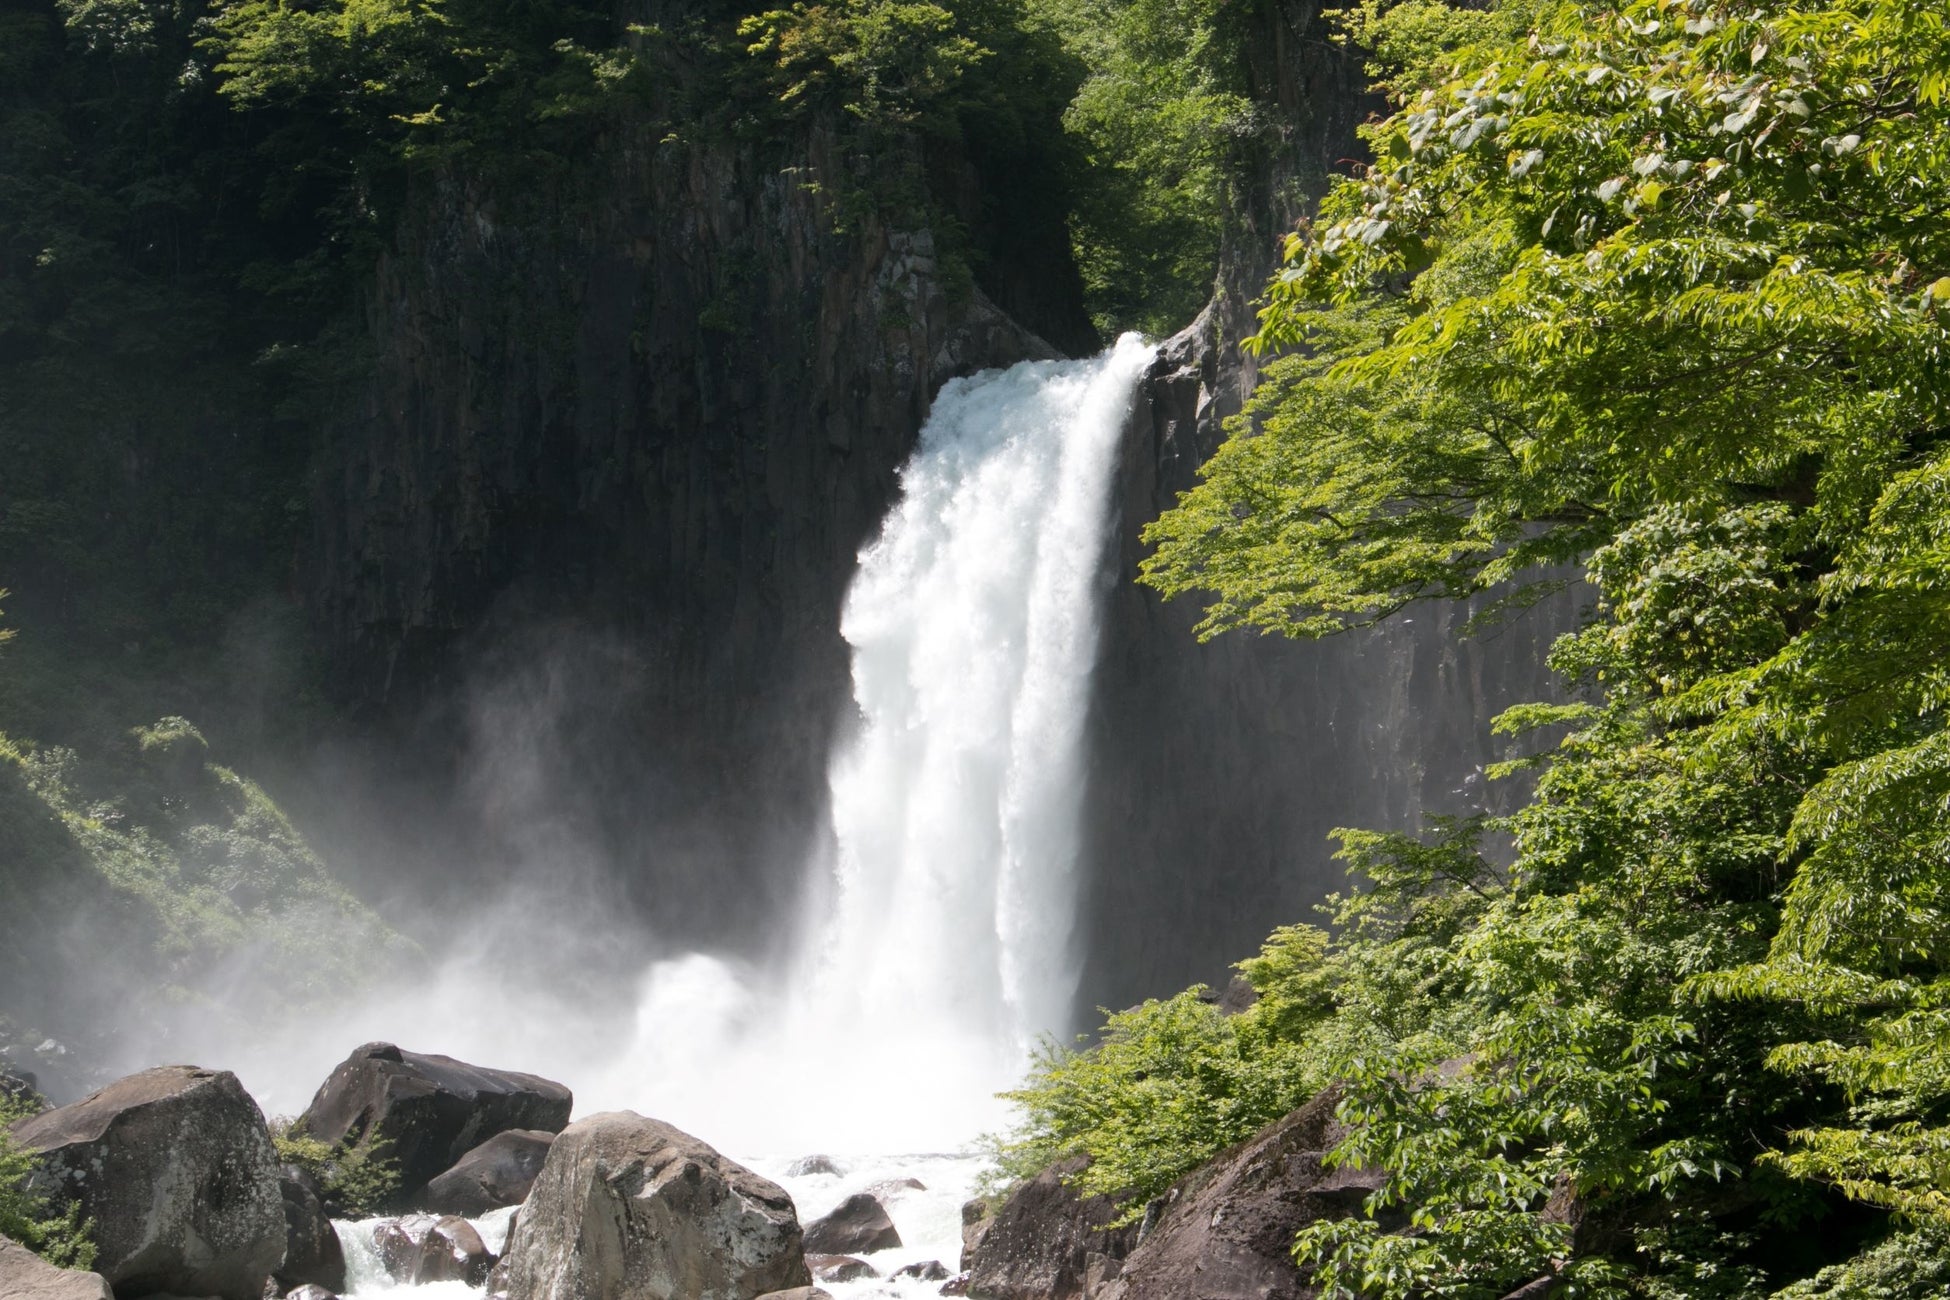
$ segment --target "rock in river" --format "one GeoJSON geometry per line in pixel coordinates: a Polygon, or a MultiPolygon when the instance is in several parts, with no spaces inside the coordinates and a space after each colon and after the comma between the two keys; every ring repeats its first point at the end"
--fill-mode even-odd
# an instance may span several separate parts
{"type": "Polygon", "coordinates": [[[850,1196],[831,1212],[808,1226],[805,1231],[806,1248],[809,1252],[836,1255],[863,1253],[900,1247],[903,1243],[880,1200],[870,1193],[857,1193],[850,1196]]]}
{"type": "Polygon", "coordinates": [[[761,1294],[810,1284],[800,1227],[790,1197],[780,1188],[670,1125],[629,1112],[611,1112],[582,1119],[559,1134],[527,1199],[491,1289],[504,1287],[511,1297],[556,1300],[749,1300],[761,1294]]]}
{"type": "Polygon", "coordinates": [[[165,1066],[124,1078],[76,1103],[20,1120],[11,1127],[14,1140],[41,1157],[32,1185],[59,1200],[76,1199],[94,1225],[95,1267],[122,1296],[140,1296],[161,1292],[236,1300],[258,1300],[286,1249],[286,1228],[275,1157],[263,1116],[232,1074],[185,1066],[165,1066]]]}
{"type": "Polygon", "coordinates": [[[401,1175],[397,1201],[410,1205],[429,1182],[489,1138],[512,1129],[558,1133],[568,1121],[574,1098],[567,1087],[533,1075],[472,1065],[449,1057],[405,1051],[387,1042],[362,1045],[332,1072],[294,1128],[331,1146],[349,1139],[359,1143],[384,1142],[401,1175]]]}
{"type": "Polygon", "coordinates": [[[526,1197],[547,1156],[555,1134],[541,1130],[510,1130],[496,1135],[465,1154],[454,1166],[430,1181],[421,1199],[421,1207],[431,1212],[477,1217],[494,1209],[520,1204],[526,1197]]]}
{"type": "Polygon", "coordinates": [[[312,1176],[296,1165],[286,1164],[279,1169],[279,1189],[286,1226],[286,1246],[283,1260],[274,1273],[281,1288],[294,1288],[311,1283],[333,1293],[345,1286],[345,1261],[341,1244],[312,1176]]]}
{"type": "Polygon", "coordinates": [[[839,1283],[878,1278],[880,1274],[869,1262],[854,1256],[812,1253],[807,1255],[806,1262],[816,1281],[839,1283]]]}
{"type": "Polygon", "coordinates": [[[482,1286],[496,1262],[472,1224],[458,1216],[412,1215],[384,1224],[374,1231],[373,1241],[385,1269],[396,1281],[409,1285],[423,1285],[434,1282],[459,1281],[469,1286],[482,1286]]]}

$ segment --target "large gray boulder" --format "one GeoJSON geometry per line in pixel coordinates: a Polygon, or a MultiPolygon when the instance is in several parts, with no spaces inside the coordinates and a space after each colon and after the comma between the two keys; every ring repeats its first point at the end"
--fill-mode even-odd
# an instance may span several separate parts
{"type": "Polygon", "coordinates": [[[731,1161],[700,1141],[666,1124],[629,1112],[611,1112],[582,1119],[559,1134],[524,1206],[490,1291],[518,1300],[743,1300],[812,1283],[803,1255],[802,1234],[791,1199],[781,1188],[731,1161]]]}
{"type": "Polygon", "coordinates": [[[286,1249],[286,1225],[274,1152],[262,1115],[231,1073],[168,1065],[127,1077],[73,1104],[17,1121],[10,1130],[17,1143],[41,1156],[32,1185],[57,1200],[76,1200],[94,1225],[95,1267],[122,1296],[140,1296],[161,1292],[235,1300],[258,1300],[286,1249]]]}
{"type": "Polygon", "coordinates": [[[902,1247],[902,1240],[880,1200],[869,1192],[852,1194],[832,1211],[805,1228],[805,1247],[808,1252],[835,1255],[852,1255],[902,1247]]]}
{"type": "Polygon", "coordinates": [[[1083,1198],[1066,1181],[1087,1167],[1087,1159],[1075,1156],[1055,1163],[1013,1191],[994,1212],[966,1260],[969,1273],[966,1294],[984,1300],[1078,1300],[1086,1294],[1086,1277],[1102,1275],[1104,1260],[1120,1260],[1132,1250],[1139,1232],[1136,1226],[1110,1228],[1121,1208],[1105,1197],[1083,1198]]]}
{"type": "Polygon", "coordinates": [[[389,1043],[371,1043],[358,1048],[332,1072],[296,1123],[295,1130],[334,1146],[349,1140],[361,1145],[383,1142],[399,1170],[401,1182],[394,1199],[401,1205],[411,1204],[428,1183],[490,1137],[511,1130],[562,1131],[574,1104],[568,1087],[530,1074],[476,1066],[444,1056],[405,1051],[389,1043]]]}
{"type": "Polygon", "coordinates": [[[495,1209],[522,1203],[543,1166],[555,1133],[541,1130],[512,1130],[500,1133],[466,1153],[455,1165],[430,1181],[420,1199],[421,1208],[434,1213],[463,1215],[476,1217],[495,1209]]]}
{"type": "Polygon", "coordinates": [[[112,1293],[105,1278],[96,1273],[59,1268],[47,1262],[12,1240],[0,1235],[0,1296],[10,1300],[113,1300],[112,1293]]]}
{"type": "Polygon", "coordinates": [[[286,1246],[283,1260],[274,1273],[277,1282],[285,1291],[311,1283],[331,1293],[344,1289],[346,1276],[345,1260],[342,1246],[313,1177],[299,1166],[287,1164],[279,1168],[279,1191],[285,1220],[286,1246]]]}

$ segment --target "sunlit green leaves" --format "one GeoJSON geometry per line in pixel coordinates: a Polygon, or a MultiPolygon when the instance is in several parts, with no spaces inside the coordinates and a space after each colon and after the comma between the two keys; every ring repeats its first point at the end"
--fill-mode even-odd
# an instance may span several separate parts
{"type": "Polygon", "coordinates": [[[1494,1294],[1545,1270],[1575,1282],[1537,1204],[1544,1188],[1572,1188],[1596,1213],[1634,1224],[1602,1252],[1646,1294],[1755,1294],[1761,1275],[1732,1261],[1742,1236],[1698,1221],[1730,1177],[1788,1217],[1811,1182],[1904,1214],[1950,1215],[1942,1118],[1950,1077],[1941,985],[1950,969],[1950,577],[1950,378],[1943,281],[1950,264],[1950,22],[1941,8],[1881,0],[1637,0],[1613,8],[1574,2],[1530,13],[1519,35],[1486,19],[1461,46],[1431,42],[1398,80],[1402,110],[1370,130],[1378,161],[1331,196],[1271,287],[1260,342],[1284,356],[1195,490],[1151,530],[1147,582],[1208,601],[1203,635],[1244,627],[1312,637],[1384,617],[1415,599],[1506,591],[1580,561],[1599,596],[1592,622],[1557,645],[1552,663],[1591,694],[1580,708],[1528,707],[1510,719],[1571,728],[1558,746],[1499,770],[1542,770],[1533,800],[1507,822],[1517,846],[1509,887],[1454,937],[1450,966],[1474,1011],[1449,1069],[1401,1047],[1345,1063],[1355,1135],[1340,1154],[1387,1170],[1386,1204],[1420,1207],[1413,1239],[1361,1222],[1310,1228],[1300,1252],[1324,1284],[1362,1295],[1494,1294]]]}

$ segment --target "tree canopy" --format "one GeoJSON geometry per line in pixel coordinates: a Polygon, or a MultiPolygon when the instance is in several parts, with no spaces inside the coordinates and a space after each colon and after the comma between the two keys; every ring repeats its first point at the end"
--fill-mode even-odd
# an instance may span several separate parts
{"type": "Polygon", "coordinates": [[[1582,569],[1589,615],[1552,653],[1571,697],[1512,709],[1500,726],[1536,735],[1533,795],[1511,818],[1437,827],[1427,840],[1344,832],[1357,872],[1315,973],[1335,1010],[1292,1031],[1320,1075],[1346,1080],[1344,1160],[1386,1171],[1366,1214],[1308,1228],[1295,1256],[1330,1295],[1495,1297],[1544,1275],[1576,1295],[1933,1294],[1950,1218],[1950,736],[1943,711],[1950,632],[1950,317],[1950,14],[1903,0],[1635,0],[1511,7],[1441,21],[1436,5],[1370,6],[1352,15],[1396,95],[1396,112],[1366,129],[1376,162],[1336,187],[1270,287],[1257,345],[1282,353],[1197,488],[1151,527],[1147,582],[1206,602],[1203,636],[1247,630],[1311,638],[1378,621],[1420,599],[1480,596],[1507,617],[1582,569]],[[1423,981],[1379,998],[1370,973],[1384,957],[1423,981]],[[1511,837],[1515,864],[1503,871],[1474,846],[1485,829],[1511,837]],[[1385,1233],[1377,1213],[1406,1210],[1416,1232],[1385,1233]]]}

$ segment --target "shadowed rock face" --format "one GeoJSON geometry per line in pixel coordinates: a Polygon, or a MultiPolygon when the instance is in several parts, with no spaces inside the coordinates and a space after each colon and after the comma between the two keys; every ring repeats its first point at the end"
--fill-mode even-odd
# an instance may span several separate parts
{"type": "Polygon", "coordinates": [[[236,1300],[260,1300],[266,1281],[286,1252],[286,1228],[275,1157],[262,1115],[231,1073],[168,1065],[127,1077],[73,1104],[19,1121],[11,1129],[15,1141],[42,1157],[33,1184],[53,1197],[79,1200],[84,1217],[93,1220],[97,1270],[123,1295],[142,1296],[162,1292],[236,1300]]]}
{"type": "Polygon", "coordinates": [[[1474,611],[1459,605],[1418,606],[1371,630],[1308,643],[1235,632],[1201,645],[1192,630],[1204,611],[1192,596],[1169,604],[1134,581],[1145,555],[1140,531],[1193,485],[1268,363],[1242,347],[1287,232],[1312,209],[1331,178],[1366,154],[1353,129],[1382,104],[1368,89],[1360,53],[1326,40],[1319,4],[1287,0],[1255,10],[1258,35],[1247,50],[1256,98],[1283,133],[1237,190],[1212,302],[1198,320],[1163,344],[1140,393],[1123,447],[1100,660],[1094,681],[1082,861],[1080,1018],[1203,982],[1224,988],[1229,964],[1251,954],[1275,925],[1311,919],[1310,907],[1346,881],[1329,834],[1337,827],[1412,829],[1425,814],[1507,810],[1516,790],[1485,787],[1482,768],[1506,753],[1488,722],[1511,703],[1553,693],[1544,655],[1554,637],[1574,624],[1579,596],[1550,600],[1498,630],[1465,639],[1460,630],[1474,611]]]}
{"type": "Polygon", "coordinates": [[[812,1283],[792,1199],[783,1190],[673,1127],[629,1112],[610,1112],[583,1119],[559,1134],[521,1214],[489,1290],[523,1300],[739,1300],[812,1283]]]}
{"type": "Polygon", "coordinates": [[[401,1183],[396,1198],[407,1204],[433,1179],[486,1139],[511,1129],[557,1132],[567,1123],[574,1102],[569,1088],[537,1076],[476,1066],[445,1056],[404,1051],[390,1044],[376,1043],[361,1047],[334,1069],[297,1123],[297,1129],[332,1146],[350,1138],[362,1144],[382,1141],[399,1168],[401,1183]]]}
{"type": "Polygon", "coordinates": [[[965,1294],[985,1300],[1081,1300],[1097,1260],[1123,1258],[1136,1243],[1138,1226],[1107,1227],[1119,1214],[1119,1207],[1104,1197],[1081,1198],[1064,1180],[1086,1168],[1086,1158],[1074,1157],[1057,1162],[1017,1189],[1000,1206],[965,1259],[969,1272],[965,1294]]]}
{"type": "Polygon", "coordinates": [[[1378,1171],[1323,1170],[1322,1160],[1346,1133],[1333,1116],[1340,1092],[1331,1090],[1180,1180],[1147,1212],[1152,1224],[1140,1243],[1124,1258],[1114,1279],[1092,1294],[1107,1300],[1313,1300],[1289,1254],[1296,1233],[1309,1222],[1353,1214],[1382,1180],[1378,1171]]]}
{"type": "MultiPolygon", "coordinates": [[[[948,274],[931,230],[836,213],[812,181],[846,173],[850,161],[831,133],[816,127],[779,142],[668,145],[621,130],[557,185],[514,196],[454,176],[426,183],[374,281],[368,325],[374,360],[320,467],[306,580],[313,619],[332,652],[341,697],[400,728],[375,737],[379,763],[398,764],[344,804],[350,841],[369,818],[397,819],[403,844],[426,832],[427,804],[467,795],[464,779],[442,767],[468,744],[474,693],[540,672],[563,750],[549,759],[564,794],[549,809],[651,921],[689,942],[762,941],[823,811],[826,760],[847,697],[848,663],[838,612],[860,548],[879,526],[934,393],[947,378],[1056,351],[948,274]]],[[[441,832],[472,843],[435,852],[408,873],[415,889],[468,896],[519,866],[464,813],[441,832]]]]}
{"type": "Polygon", "coordinates": [[[555,1134],[539,1130],[512,1130],[500,1133],[466,1153],[456,1164],[429,1182],[421,1201],[421,1208],[437,1213],[477,1216],[498,1208],[522,1203],[545,1162],[555,1134]]]}

